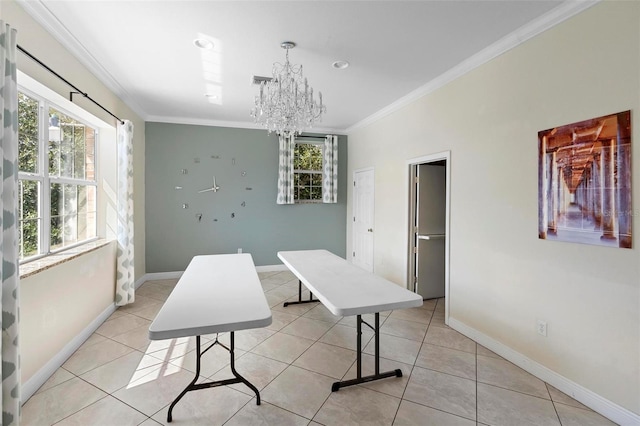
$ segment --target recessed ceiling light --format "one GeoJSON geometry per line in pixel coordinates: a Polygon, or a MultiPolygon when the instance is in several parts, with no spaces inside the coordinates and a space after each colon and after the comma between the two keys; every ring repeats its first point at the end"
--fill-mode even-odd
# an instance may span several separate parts
{"type": "Polygon", "coordinates": [[[205,94],[204,96],[210,99],[217,99],[218,97],[218,95],[214,94],[205,94]]]}
{"type": "Polygon", "coordinates": [[[213,49],[214,45],[211,41],[206,39],[198,38],[193,41],[193,44],[197,47],[201,49],[205,49],[208,50],[213,49]]]}
{"type": "Polygon", "coordinates": [[[349,62],[341,60],[339,60],[332,63],[333,68],[338,69],[345,69],[349,66],[349,62]]]}

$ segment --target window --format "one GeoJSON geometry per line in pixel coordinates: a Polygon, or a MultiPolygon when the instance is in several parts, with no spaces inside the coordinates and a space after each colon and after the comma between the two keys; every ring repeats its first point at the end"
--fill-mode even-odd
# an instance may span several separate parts
{"type": "Polygon", "coordinates": [[[323,143],[307,142],[296,141],[294,152],[294,198],[296,202],[322,202],[323,162],[323,143]]]}
{"type": "Polygon", "coordinates": [[[97,186],[95,161],[96,145],[98,132],[94,128],[64,112],[60,108],[41,97],[21,91],[18,98],[19,178],[19,254],[21,260],[33,258],[95,238],[97,234],[96,211],[97,186]]]}

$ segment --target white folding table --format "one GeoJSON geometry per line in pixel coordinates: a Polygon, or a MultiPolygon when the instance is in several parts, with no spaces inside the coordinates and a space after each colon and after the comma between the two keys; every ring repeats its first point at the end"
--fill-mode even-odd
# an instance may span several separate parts
{"type": "Polygon", "coordinates": [[[379,372],[379,346],[380,342],[379,323],[379,312],[384,311],[421,306],[423,301],[421,296],[405,289],[379,276],[369,273],[326,250],[306,250],[302,251],[282,251],[277,253],[279,258],[299,280],[299,285],[304,284],[317,299],[302,300],[300,286],[298,302],[287,302],[285,305],[321,301],[327,309],[336,315],[346,316],[357,315],[357,379],[334,382],[331,391],[337,391],[342,387],[363,383],[394,376],[402,378],[402,371],[398,369],[383,373],[379,372]],[[362,354],[361,327],[363,323],[374,331],[375,345],[375,374],[362,377],[361,354],[362,354]],[[374,327],[363,320],[361,315],[375,313],[374,327]]]}
{"type": "Polygon", "coordinates": [[[192,260],[149,328],[149,339],[157,340],[196,336],[196,372],[193,380],[172,403],[169,409],[167,418],[168,422],[172,422],[172,411],[177,402],[189,391],[238,383],[244,383],[255,392],[257,405],[260,405],[260,394],[256,387],[235,371],[234,354],[234,332],[238,330],[257,328],[270,325],[272,321],[271,312],[266,300],[250,254],[231,254],[227,255],[217,255],[195,256],[192,260]],[[201,355],[217,344],[230,352],[230,367],[235,378],[204,383],[195,384],[200,375],[201,355]],[[230,343],[229,348],[216,339],[206,349],[201,350],[201,335],[230,331],[230,343]]]}

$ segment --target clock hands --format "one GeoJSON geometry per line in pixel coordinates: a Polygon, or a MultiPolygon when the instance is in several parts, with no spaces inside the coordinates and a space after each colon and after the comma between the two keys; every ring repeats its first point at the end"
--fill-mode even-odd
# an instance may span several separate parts
{"type": "Polygon", "coordinates": [[[215,192],[217,192],[220,188],[220,187],[216,185],[216,179],[214,175],[213,177],[213,186],[210,188],[205,189],[197,192],[199,193],[210,192],[210,191],[215,192]]]}

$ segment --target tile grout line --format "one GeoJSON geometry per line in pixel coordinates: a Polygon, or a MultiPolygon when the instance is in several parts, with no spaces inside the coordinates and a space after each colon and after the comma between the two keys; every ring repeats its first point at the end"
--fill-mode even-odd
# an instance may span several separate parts
{"type": "MultiPolygon", "coordinates": [[[[132,405],[116,396],[115,393],[127,387],[128,384],[123,385],[112,392],[108,392],[92,384],[79,376],[80,380],[81,379],[111,396],[118,401],[130,407],[151,419],[152,416],[148,416],[147,414],[142,412],[132,405]]],[[[150,372],[142,376],[138,380],[148,376],[154,372],[150,372]]],[[[169,364],[169,362],[160,360],[157,358],[160,362],[160,364],[169,364]]],[[[188,370],[178,367],[183,371],[188,372],[188,370]]],[[[154,416],[157,412],[153,414],[154,416]]]]}
{"type": "Polygon", "coordinates": [[[560,417],[556,406],[554,402],[548,387],[549,386],[545,381],[545,388],[547,391],[547,392],[549,395],[553,408],[557,418],[560,425],[562,425],[562,422],[560,417]]]}
{"type": "MultiPolygon", "coordinates": [[[[126,402],[121,400],[112,394],[112,393],[102,389],[85,380],[84,378],[80,377],[79,378],[87,383],[92,386],[93,386],[107,394],[107,396],[111,396],[113,398],[117,401],[129,407],[147,417],[150,418],[150,416],[148,416],[144,413],[139,410],[135,407],[131,405],[126,402]]],[[[119,388],[118,390],[122,389],[123,388],[119,388]]]]}
{"type": "MultiPolygon", "coordinates": [[[[419,402],[412,401],[405,398],[406,391],[409,386],[409,380],[403,391],[400,404],[402,404],[402,401],[406,401],[444,413],[448,415],[452,415],[462,419],[469,420],[471,421],[471,419],[437,408],[426,405],[419,402]]],[[[413,365],[413,369],[418,368],[422,368],[444,374],[450,375],[454,377],[458,377],[462,378],[464,377],[457,376],[447,373],[419,366],[416,365],[417,357],[413,365]]],[[[429,324],[427,328],[427,332],[430,327],[432,327],[431,322],[435,312],[434,310],[431,315],[429,324]]],[[[424,346],[430,344],[423,340],[420,350],[418,353],[419,354],[424,346]]],[[[399,407],[396,413],[396,418],[399,411],[399,407]]],[[[475,421],[477,422],[477,412],[475,421]]],[[[439,327],[434,325],[433,325],[433,327],[439,327]]],[[[476,411],[477,409],[477,402],[476,404],[476,411]]],[[[471,379],[465,378],[463,378],[469,380],[471,379]]],[[[477,387],[477,380],[476,385],[477,387]]],[[[477,400],[477,393],[476,398],[477,400]]],[[[395,423],[395,416],[394,421],[395,423]]]]}
{"type": "MultiPolygon", "coordinates": [[[[312,308],[300,314],[288,314],[297,317],[278,330],[270,330],[273,334],[255,345],[250,349],[244,352],[239,358],[248,353],[281,363],[286,364],[282,371],[272,378],[266,385],[262,387],[261,391],[265,389],[270,385],[290,367],[295,367],[305,371],[335,380],[337,378],[293,364],[311,349],[318,342],[331,346],[346,350],[350,352],[355,352],[354,350],[330,343],[319,341],[338,325],[355,330],[355,328],[345,323],[339,323],[347,317],[343,317],[337,322],[330,323],[321,319],[307,317],[304,315],[315,308],[312,308]],[[313,342],[303,352],[290,362],[286,362],[253,352],[254,349],[278,333],[290,336],[309,340],[313,342]],[[301,318],[305,318],[310,320],[323,322],[333,324],[325,332],[316,339],[290,334],[283,331],[287,326],[301,318]]],[[[410,365],[412,369],[408,376],[406,384],[400,397],[383,392],[376,389],[371,389],[361,385],[357,386],[385,396],[400,400],[392,421],[395,422],[399,412],[400,407],[404,401],[413,403],[451,415],[465,419],[468,418],[436,408],[406,399],[405,398],[411,376],[417,365],[417,361],[421,352],[427,345],[431,345],[447,349],[467,353],[471,353],[460,349],[431,343],[426,341],[427,336],[432,327],[443,328],[447,329],[446,325],[442,327],[433,324],[433,319],[438,311],[436,306],[433,311],[425,309],[425,312],[430,312],[430,317],[422,341],[415,340],[394,334],[380,333],[382,335],[395,337],[413,342],[419,342],[420,344],[417,354],[411,365],[404,362],[387,358],[381,357],[382,359],[397,363],[410,365]]],[[[553,399],[549,390],[549,384],[543,381],[547,393],[548,399],[543,397],[489,383],[479,381],[479,356],[486,356],[479,354],[478,343],[472,340],[475,345],[474,357],[475,361],[475,384],[476,394],[475,401],[476,405],[475,414],[475,421],[479,423],[479,397],[478,393],[479,383],[494,388],[517,393],[526,396],[537,398],[544,401],[550,401],[553,405],[557,420],[562,425],[556,403],[553,399]]],[[[153,420],[152,417],[141,412],[131,405],[112,395],[124,387],[121,387],[112,393],[104,390],[63,367],[59,367],[72,375],[72,378],[59,383],[45,390],[44,392],[54,389],[60,385],[66,383],[76,377],[84,382],[106,394],[97,400],[57,421],[56,423],[60,422],[97,403],[109,396],[140,413],[148,420],[153,420]]],[[[117,341],[116,337],[129,333],[134,330],[144,326],[140,326],[111,337],[105,336],[99,333],[94,333],[99,336],[119,344],[132,350],[107,362],[82,373],[83,375],[116,361],[133,353],[140,353],[144,356],[151,356],[142,350],[117,341]]],[[[318,414],[329,400],[334,392],[330,392],[310,419],[271,402],[265,400],[265,403],[307,420],[312,421],[318,414]]],[[[224,423],[228,422],[233,418],[251,402],[254,398],[250,394],[231,388],[251,398],[231,415],[224,423]]],[[[393,311],[390,311],[389,315],[385,316],[382,322],[381,326],[390,318],[395,320],[404,321],[408,321],[419,324],[424,324],[416,321],[392,317],[393,311]]],[[[419,367],[421,368],[464,379],[468,378],[424,367],[419,367]]],[[[146,318],[139,316],[135,313],[123,312],[114,319],[125,315],[131,315],[144,320],[151,321],[146,318]]],[[[355,364],[356,361],[353,361],[342,376],[343,380],[355,364]]],[[[229,366],[229,362],[227,364],[216,371],[210,377],[200,376],[203,378],[210,378],[229,366]]],[[[174,365],[168,360],[164,360],[156,358],[160,363],[174,365]]],[[[369,340],[363,344],[363,350],[371,343],[373,335],[369,340]]],[[[148,297],[145,297],[148,299],[162,303],[160,300],[148,297]]],[[[191,371],[179,366],[178,368],[183,371],[189,372],[191,371]]],[[[166,408],[164,405],[160,410],[152,415],[155,415],[166,408]]],[[[582,411],[592,412],[591,410],[579,409],[582,411]]],[[[362,353],[371,356],[369,353],[364,352],[362,353]]],[[[184,356],[195,350],[193,349],[184,356]]],[[[568,404],[563,404],[572,407],[574,407],[568,404]]],[[[285,285],[289,282],[281,284],[285,285]]]]}
{"type": "MultiPolygon", "coordinates": [[[[300,366],[294,365],[294,362],[307,352],[315,343],[319,342],[319,339],[323,336],[313,341],[315,342],[306,349],[296,358],[290,363],[285,362],[281,360],[276,359],[263,354],[255,353],[251,351],[261,344],[265,342],[270,338],[274,336],[275,334],[280,333],[286,326],[281,329],[277,331],[275,331],[273,335],[267,338],[252,348],[252,350],[248,351],[254,355],[259,356],[278,362],[282,363],[287,364],[287,367],[285,368],[266,385],[262,388],[264,389],[285,371],[287,368],[292,366],[312,373],[321,375],[329,378],[335,381],[335,378],[326,375],[300,366]]],[[[334,323],[330,329],[325,332],[325,334],[329,332],[337,323],[334,323]]],[[[288,333],[282,333],[290,336],[304,338],[300,336],[287,334],[288,333]]],[[[282,407],[280,407],[272,403],[269,403],[279,408],[285,409],[282,407]]],[[[332,346],[338,347],[349,350],[350,349],[339,347],[341,346],[333,345],[332,346]]],[[[304,417],[299,414],[293,413],[295,414],[304,417]]],[[[299,319],[303,316],[298,316],[299,319]]],[[[314,340],[312,339],[306,339],[309,340],[314,340]]],[[[323,341],[319,343],[324,343],[323,341]]],[[[218,373],[216,372],[214,375],[218,373]]]]}
{"type": "MultiPolygon", "coordinates": [[[[88,405],[79,409],[76,411],[64,417],[59,420],[52,423],[48,423],[51,425],[55,425],[72,416],[87,408],[88,408],[102,400],[108,397],[109,395],[108,393],[104,392],[106,395],[102,397],[88,405]]],[[[78,377],[81,381],[82,379],[78,377]]],[[[92,386],[94,385],[89,384],[92,386]]]]}

